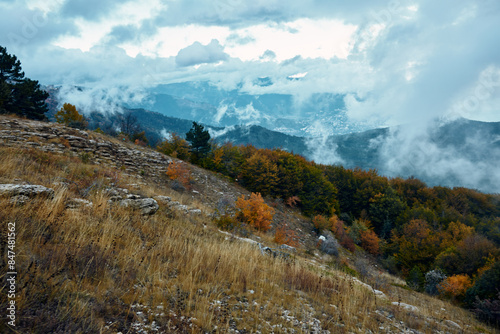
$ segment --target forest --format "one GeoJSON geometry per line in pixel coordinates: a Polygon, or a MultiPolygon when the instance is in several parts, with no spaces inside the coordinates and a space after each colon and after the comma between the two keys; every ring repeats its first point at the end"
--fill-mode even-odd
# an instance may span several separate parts
{"type": "Polygon", "coordinates": [[[339,165],[321,165],[296,154],[279,149],[258,149],[250,145],[236,146],[230,143],[221,144],[211,141],[207,131],[195,123],[185,139],[176,135],[158,145],[157,149],[162,152],[191,162],[227,177],[249,190],[269,198],[277,199],[288,205],[298,207],[304,215],[309,216],[319,234],[326,229],[333,233],[344,248],[354,252],[359,246],[373,255],[392,273],[402,275],[413,289],[433,295],[440,295],[472,309],[491,321],[498,321],[500,306],[500,251],[500,195],[483,193],[467,188],[428,187],[425,183],[415,178],[390,178],[379,175],[376,170],[347,169],[339,165]]]}

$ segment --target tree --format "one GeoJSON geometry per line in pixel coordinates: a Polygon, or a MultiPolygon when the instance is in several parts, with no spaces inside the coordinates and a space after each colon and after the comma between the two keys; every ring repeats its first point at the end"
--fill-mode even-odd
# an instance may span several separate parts
{"type": "Polygon", "coordinates": [[[189,157],[189,145],[186,140],[185,140],[178,135],[173,133],[169,139],[167,139],[158,145],[157,148],[158,151],[171,156],[183,160],[187,160],[189,157]]]}
{"type": "Polygon", "coordinates": [[[124,135],[125,134],[131,141],[134,134],[141,132],[141,128],[136,117],[131,113],[133,112],[128,111],[120,117],[120,125],[121,131],[124,135]]]}
{"type": "Polygon", "coordinates": [[[45,100],[49,97],[49,94],[41,89],[38,81],[26,78],[19,83],[11,86],[12,90],[11,97],[7,105],[7,111],[30,119],[45,120],[46,118],[45,114],[48,110],[45,100]]]}
{"type": "Polygon", "coordinates": [[[48,98],[49,94],[41,89],[38,81],[24,78],[24,72],[22,72],[21,64],[15,55],[8,54],[5,47],[0,46],[0,113],[12,113],[32,119],[42,120],[46,119],[45,114],[48,110],[45,100],[48,98]]]}
{"type": "Polygon", "coordinates": [[[199,162],[199,160],[205,157],[210,151],[211,147],[209,142],[210,140],[210,136],[209,131],[205,130],[203,126],[195,122],[194,121],[192,127],[186,134],[186,139],[191,145],[190,151],[194,156],[195,162],[199,162]]]}
{"type": "Polygon", "coordinates": [[[61,109],[55,114],[55,118],[58,123],[63,124],[75,128],[83,129],[87,127],[87,123],[83,115],[82,115],[77,111],[75,106],[66,102],[61,109]]]}
{"type": "Polygon", "coordinates": [[[0,82],[5,82],[11,84],[19,83],[23,80],[24,76],[24,72],[22,72],[21,64],[15,55],[11,55],[7,53],[7,48],[0,46],[0,82]]]}
{"type": "Polygon", "coordinates": [[[250,199],[246,200],[243,194],[236,202],[236,207],[240,210],[237,216],[243,222],[261,231],[266,231],[270,229],[270,225],[274,214],[274,209],[265,204],[263,199],[260,193],[251,193],[250,199]]]}

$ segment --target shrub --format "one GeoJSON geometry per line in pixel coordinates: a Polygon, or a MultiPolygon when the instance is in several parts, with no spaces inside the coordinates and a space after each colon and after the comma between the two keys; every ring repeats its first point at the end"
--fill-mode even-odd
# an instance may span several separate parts
{"type": "Polygon", "coordinates": [[[260,193],[252,193],[248,200],[245,199],[243,194],[236,202],[236,206],[239,210],[238,214],[238,218],[243,222],[259,230],[264,232],[270,229],[270,225],[274,214],[274,209],[265,204],[263,199],[260,193]]]}
{"type": "Polygon", "coordinates": [[[373,255],[378,255],[380,254],[380,250],[379,246],[380,240],[379,238],[373,230],[366,230],[360,232],[360,237],[361,247],[369,253],[373,255]]]}
{"type": "Polygon", "coordinates": [[[332,226],[328,219],[325,217],[321,215],[316,215],[312,220],[315,227],[319,232],[322,232],[324,230],[329,230],[333,227],[332,226]]]}
{"type": "Polygon", "coordinates": [[[500,288],[500,262],[496,262],[490,269],[484,272],[481,276],[476,279],[474,286],[467,290],[466,294],[465,301],[468,307],[472,308],[477,299],[482,300],[492,300],[496,297],[499,292],[500,288]]]}
{"type": "Polygon", "coordinates": [[[333,225],[333,232],[339,241],[340,245],[346,249],[352,252],[356,251],[355,250],[355,246],[354,242],[351,237],[347,234],[346,229],[343,222],[339,220],[336,220],[333,225]]]}
{"type": "Polygon", "coordinates": [[[189,185],[190,180],[191,176],[190,177],[190,172],[185,165],[178,161],[172,161],[169,165],[167,170],[166,173],[168,177],[172,180],[180,182],[184,187],[188,187],[189,185]]]}
{"type": "Polygon", "coordinates": [[[418,266],[414,266],[416,267],[413,267],[411,271],[410,271],[406,280],[407,285],[411,288],[418,291],[421,291],[424,283],[424,276],[418,266]]]}
{"type": "Polygon", "coordinates": [[[276,229],[274,241],[279,244],[285,244],[289,246],[296,247],[298,246],[298,238],[295,232],[295,231],[290,229],[287,224],[283,224],[285,225],[282,225],[276,229]]]}
{"type": "Polygon", "coordinates": [[[325,253],[329,255],[338,256],[339,254],[339,246],[340,248],[338,241],[329,233],[327,233],[324,240],[320,240],[319,244],[318,245],[320,250],[325,253]]]}
{"type": "Polygon", "coordinates": [[[478,297],[474,303],[472,311],[475,313],[478,318],[482,320],[498,327],[500,326],[500,291],[495,299],[490,299],[480,300],[478,297]]]}
{"type": "Polygon", "coordinates": [[[430,295],[435,295],[439,294],[439,290],[438,287],[441,282],[446,279],[446,275],[445,274],[442,270],[438,269],[435,269],[430,271],[425,274],[425,292],[429,294],[430,295]]]}
{"type": "Polygon", "coordinates": [[[445,279],[439,284],[438,288],[442,295],[449,297],[453,299],[458,299],[462,298],[465,294],[468,288],[472,287],[472,282],[470,276],[463,274],[461,275],[457,275],[451,276],[445,279]]]}

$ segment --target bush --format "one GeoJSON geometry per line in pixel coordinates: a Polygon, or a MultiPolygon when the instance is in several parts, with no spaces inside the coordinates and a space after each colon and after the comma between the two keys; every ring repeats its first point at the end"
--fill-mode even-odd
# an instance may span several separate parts
{"type": "Polygon", "coordinates": [[[289,229],[287,224],[283,224],[285,225],[282,225],[276,229],[274,241],[279,244],[285,244],[292,247],[297,247],[298,245],[298,238],[294,230],[289,229]]]}
{"type": "Polygon", "coordinates": [[[325,240],[320,240],[319,245],[319,249],[323,252],[329,255],[338,256],[339,254],[339,244],[335,238],[329,233],[327,233],[326,237],[325,235],[325,240]]]}
{"type": "Polygon", "coordinates": [[[379,246],[380,240],[379,238],[373,230],[366,230],[360,232],[360,238],[361,246],[364,250],[373,255],[379,255],[380,253],[380,248],[379,246]]]}
{"type": "Polygon", "coordinates": [[[433,269],[435,270],[430,271],[425,274],[425,292],[430,295],[438,295],[439,291],[438,287],[441,282],[447,278],[445,274],[442,270],[438,269],[433,269]]]}
{"type": "Polygon", "coordinates": [[[249,199],[246,201],[243,194],[236,202],[236,206],[239,210],[238,215],[239,220],[261,231],[266,231],[270,229],[271,222],[274,215],[274,209],[265,204],[263,199],[260,193],[252,193],[249,199]]]}
{"type": "Polygon", "coordinates": [[[407,285],[411,288],[417,291],[422,291],[422,288],[424,284],[424,276],[418,266],[415,266],[409,273],[409,274],[406,280],[407,285]]]}
{"type": "Polygon", "coordinates": [[[472,287],[472,281],[468,275],[463,274],[461,275],[456,275],[448,277],[439,284],[438,288],[443,295],[453,299],[461,299],[465,294],[468,288],[472,287]]]}
{"type": "Polygon", "coordinates": [[[492,300],[492,299],[481,300],[478,298],[476,298],[476,303],[475,301],[472,310],[480,320],[487,322],[500,328],[500,292],[499,292],[496,299],[492,300]]]}

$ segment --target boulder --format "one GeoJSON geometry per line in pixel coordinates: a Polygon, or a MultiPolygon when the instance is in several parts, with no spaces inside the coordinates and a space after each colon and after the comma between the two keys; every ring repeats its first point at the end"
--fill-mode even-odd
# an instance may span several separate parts
{"type": "Polygon", "coordinates": [[[157,201],[152,198],[140,198],[136,199],[126,199],[119,201],[120,206],[129,207],[140,210],[143,215],[151,215],[155,213],[156,213],[159,208],[157,201]]]}

